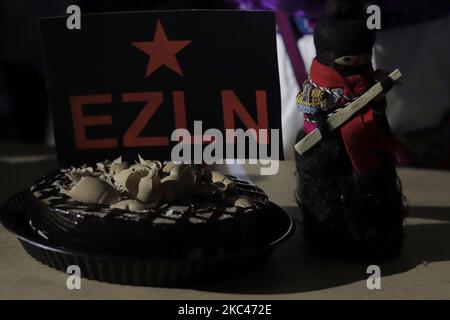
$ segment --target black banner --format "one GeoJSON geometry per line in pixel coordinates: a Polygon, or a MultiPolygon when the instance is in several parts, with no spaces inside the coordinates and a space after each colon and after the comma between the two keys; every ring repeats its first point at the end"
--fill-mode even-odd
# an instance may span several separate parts
{"type": "MultiPolygon", "coordinates": [[[[73,164],[111,159],[121,155],[130,160],[135,160],[138,153],[149,159],[169,160],[172,147],[180,141],[171,141],[171,134],[177,128],[185,128],[194,134],[193,121],[202,121],[202,129],[217,128],[222,132],[226,129],[279,129],[279,159],[283,154],[281,139],[281,111],[275,37],[275,21],[273,12],[217,11],[186,11],[136,12],[81,15],[81,30],[68,30],[65,17],[45,18],[40,21],[46,64],[48,88],[54,124],[56,147],[60,164],[73,164]]],[[[203,137],[199,143],[208,144],[213,140],[203,137]]],[[[257,143],[265,143],[261,138],[257,143]]]]}

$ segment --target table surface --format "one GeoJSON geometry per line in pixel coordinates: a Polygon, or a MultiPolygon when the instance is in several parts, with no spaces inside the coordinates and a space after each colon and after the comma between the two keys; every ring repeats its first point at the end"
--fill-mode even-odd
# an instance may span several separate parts
{"type": "MultiPolygon", "coordinates": [[[[51,269],[28,256],[15,237],[0,226],[0,299],[284,299],[450,299],[450,181],[450,172],[413,169],[400,169],[399,173],[410,208],[407,224],[407,234],[403,251],[396,259],[381,263],[381,290],[371,290],[367,288],[367,263],[355,262],[313,256],[300,248],[301,237],[298,233],[290,240],[275,250],[268,260],[251,270],[231,277],[213,279],[188,288],[133,287],[99,282],[86,279],[81,279],[81,290],[67,290],[66,283],[68,274],[51,269]]],[[[57,167],[53,149],[2,143],[0,147],[0,204],[15,193],[27,188],[39,177],[57,167]]],[[[295,177],[294,163],[290,161],[280,162],[280,172],[273,176],[261,176],[257,165],[245,165],[241,171],[268,194],[271,200],[281,206],[290,214],[294,214],[297,209],[294,199],[295,177]]]]}

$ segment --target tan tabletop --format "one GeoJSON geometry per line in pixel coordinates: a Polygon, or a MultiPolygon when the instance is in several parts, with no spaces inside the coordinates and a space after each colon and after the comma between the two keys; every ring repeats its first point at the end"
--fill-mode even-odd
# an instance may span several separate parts
{"type": "MultiPolygon", "coordinates": [[[[209,281],[187,289],[123,286],[82,279],[81,290],[68,290],[66,286],[67,274],[52,269],[36,261],[25,252],[13,235],[0,226],[0,299],[46,298],[80,299],[349,299],[383,299],[450,298],[450,172],[412,169],[402,169],[398,171],[411,209],[407,223],[407,237],[402,254],[396,259],[381,264],[381,290],[368,290],[366,283],[368,276],[366,272],[367,264],[314,257],[303,251],[299,245],[300,239],[299,234],[276,250],[266,262],[250,271],[234,277],[209,281]]],[[[56,167],[56,161],[52,149],[8,144],[0,146],[0,203],[4,202],[9,196],[30,186],[35,179],[56,167]]],[[[273,201],[292,214],[297,210],[293,195],[295,183],[293,161],[281,162],[279,174],[272,176],[259,176],[257,166],[245,166],[246,174],[267,193],[273,201]]]]}

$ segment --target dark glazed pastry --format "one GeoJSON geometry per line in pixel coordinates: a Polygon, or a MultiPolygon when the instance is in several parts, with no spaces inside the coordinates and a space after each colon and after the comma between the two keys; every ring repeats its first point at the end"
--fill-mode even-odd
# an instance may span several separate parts
{"type": "Polygon", "coordinates": [[[30,223],[35,231],[41,236],[56,244],[89,250],[95,252],[109,252],[157,257],[197,257],[214,256],[227,251],[237,251],[247,246],[258,245],[257,229],[259,219],[263,218],[268,202],[267,197],[262,190],[251,184],[209,169],[203,166],[169,163],[163,166],[160,162],[140,159],[140,163],[130,164],[122,162],[120,158],[112,162],[107,161],[91,166],[86,165],[76,168],[62,169],[41,179],[32,187],[30,196],[34,205],[30,207],[30,223]]]}

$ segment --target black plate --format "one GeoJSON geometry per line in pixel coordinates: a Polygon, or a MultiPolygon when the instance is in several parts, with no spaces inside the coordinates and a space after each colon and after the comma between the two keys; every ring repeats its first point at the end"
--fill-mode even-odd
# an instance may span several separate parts
{"type": "Polygon", "coordinates": [[[55,269],[66,272],[68,266],[75,265],[80,267],[82,277],[107,282],[131,285],[162,286],[172,286],[193,283],[208,277],[221,276],[237,271],[241,272],[245,269],[260,262],[266,257],[278,246],[294,234],[295,225],[291,217],[279,207],[270,202],[269,220],[259,231],[264,237],[264,241],[260,246],[249,249],[245,249],[237,253],[223,255],[219,257],[210,257],[202,259],[182,259],[140,258],[119,256],[109,253],[100,255],[85,251],[75,250],[68,247],[57,246],[36,235],[31,227],[26,213],[28,204],[26,193],[21,193],[11,199],[2,207],[0,219],[5,228],[16,235],[21,244],[30,255],[39,261],[55,269]]]}

